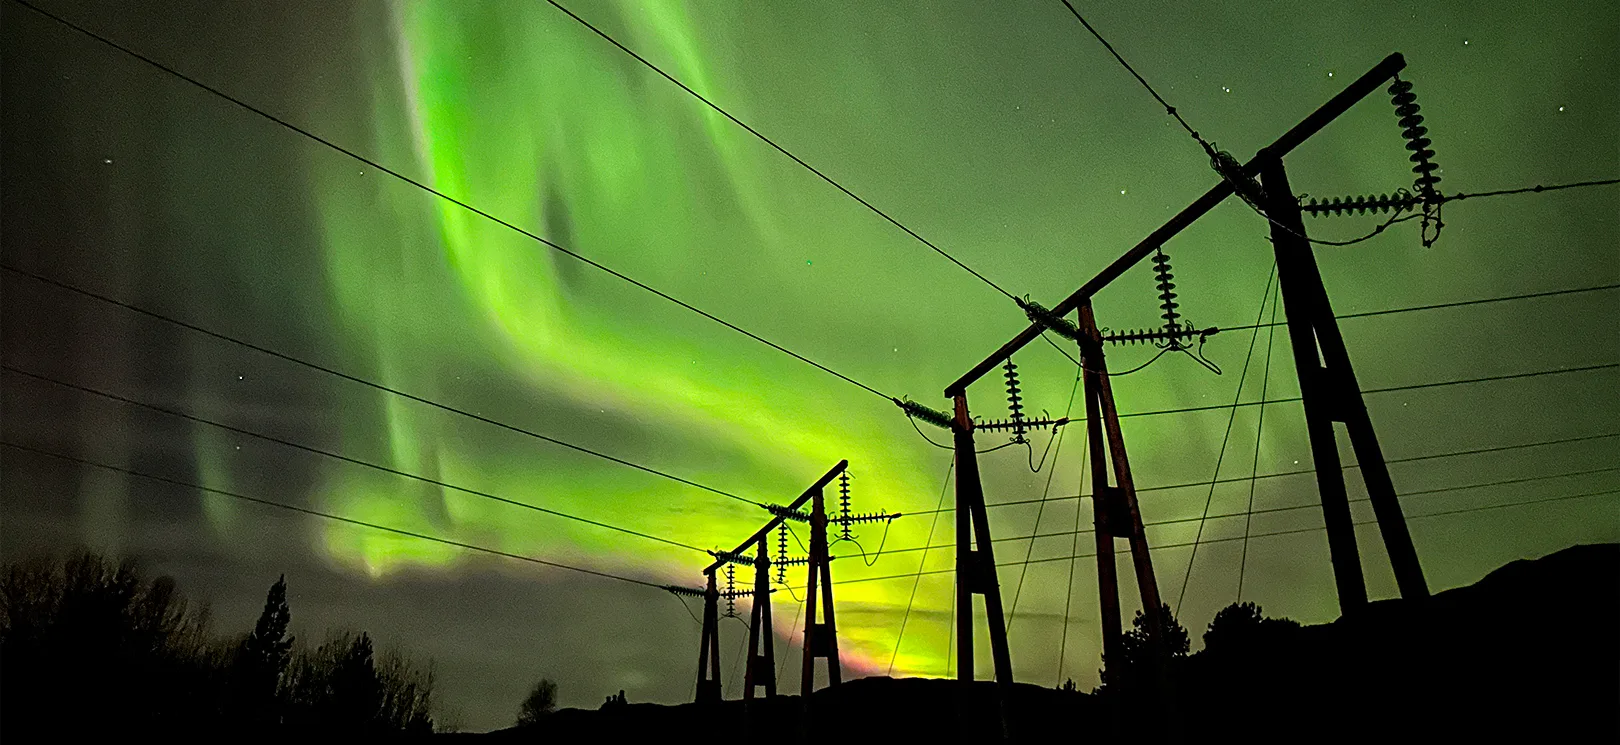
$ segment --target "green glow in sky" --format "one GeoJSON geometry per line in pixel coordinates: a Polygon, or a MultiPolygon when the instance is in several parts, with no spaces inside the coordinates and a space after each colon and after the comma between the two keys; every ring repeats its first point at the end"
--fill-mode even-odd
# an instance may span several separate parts
{"type": "MultiPolygon", "coordinates": [[[[730,124],[545,5],[426,1],[393,7],[390,28],[362,40],[371,93],[362,113],[370,139],[361,149],[460,199],[898,393],[933,398],[941,384],[1018,326],[1017,315],[920,247],[893,234],[730,124]],[[958,337],[942,320],[964,312],[995,320],[958,337]]],[[[367,349],[382,382],[430,397],[480,403],[478,410],[770,501],[786,501],[832,461],[851,458],[863,509],[927,508],[936,497],[944,460],[885,405],[491,222],[324,152],[308,158],[332,298],[356,348],[367,349]]],[[[931,181],[909,166],[983,139],[975,127],[940,126],[948,118],[1008,128],[1007,139],[1083,137],[1094,146],[1150,124],[1166,153],[1189,147],[1104,65],[1093,72],[1128,99],[1075,90],[1066,109],[1026,113],[1020,99],[930,98],[929,87],[981,83],[995,66],[970,56],[924,85],[922,70],[839,29],[898,21],[832,14],[812,40],[845,45],[826,74],[806,79],[785,57],[745,65],[739,43],[768,49],[788,23],[756,29],[747,11],[636,2],[587,6],[585,13],[688,84],[789,137],[807,132],[795,112],[846,122],[875,121],[907,137],[835,142],[824,155],[854,181],[888,177],[917,189],[887,200],[902,217],[963,189],[961,175],[983,176],[976,211],[1029,223],[936,221],[962,255],[1039,297],[1056,296],[1209,180],[1195,152],[1150,181],[1091,150],[1092,167],[1019,179],[1048,148],[963,153],[931,181]],[[1084,259],[1076,269],[1052,273],[1046,255],[1005,237],[1046,223],[1084,259]],[[1095,190],[1072,219],[1027,207],[1032,193],[1059,193],[1095,190]],[[868,117],[803,108],[815,100],[864,103],[868,117]]],[[[350,447],[375,448],[375,432],[385,431],[387,463],[398,468],[707,546],[728,547],[762,519],[751,508],[552,448],[503,438],[413,404],[390,399],[338,422],[350,447]]],[[[331,471],[321,494],[338,511],[520,552],[692,584],[702,557],[440,490],[421,489],[350,469],[331,471]]],[[[1244,247],[1177,263],[1183,287],[1222,288],[1185,294],[1183,311],[1202,322],[1246,323],[1257,305],[1266,248],[1251,214],[1228,204],[1178,242],[1198,246],[1245,229],[1244,247]]],[[[1391,188],[1406,183],[1395,128],[1377,94],[1305,162],[1336,166],[1336,184],[1391,188]]],[[[912,590],[908,582],[841,586],[847,652],[882,661],[894,650],[889,624],[912,590]]],[[[333,557],[379,577],[406,566],[451,567],[465,554],[332,525],[323,542],[333,557]]],[[[1212,402],[1203,373],[1181,359],[1117,386],[1125,408],[1212,402]]],[[[1140,470],[1176,463],[1168,448],[1213,448],[1220,423],[1212,420],[1133,432],[1140,470]]],[[[1240,153],[1265,141],[1296,115],[1228,112],[1206,103],[1200,113],[1225,125],[1224,145],[1240,153]]],[[[1069,379],[1055,355],[1037,349],[1020,356],[1032,405],[1055,408],[1069,379]]],[[[1134,274],[1101,307],[1105,325],[1128,326],[1156,313],[1134,274]]],[[[943,673],[945,646],[932,627],[898,655],[900,672],[943,673]]],[[[1285,110],[1303,113],[1360,71],[1349,69],[1315,78],[1285,110]]],[[[986,475],[1026,495],[1045,479],[993,462],[986,475]]],[[[946,611],[951,581],[936,576],[920,584],[918,606],[946,611]]],[[[868,570],[844,561],[841,571],[857,574],[908,571],[918,567],[915,553],[868,570]]],[[[929,526],[907,519],[890,536],[896,545],[919,546],[929,526]]],[[[1244,339],[1229,338],[1209,350],[1235,373],[1244,339]]],[[[1079,482],[1072,442],[1056,491],[1071,494],[1079,482]]],[[[935,56],[952,35],[937,28],[914,54],[935,56]]],[[[999,416],[1001,391],[976,393],[988,416],[999,416]]],[[[1397,251],[1388,267],[1420,267],[1425,257],[1397,251]]],[[[1166,559],[1160,570],[1165,585],[1179,586],[1178,565],[1166,559]]],[[[1045,583],[1030,590],[1035,603],[1056,603],[1045,583]]],[[[1299,435],[1285,422],[1266,433],[1281,440],[1299,435]]],[[[1368,66],[1388,50],[1345,57],[1368,66]]],[[[935,552],[927,568],[948,567],[949,553],[935,552]]],[[[777,610],[778,630],[788,634],[792,614],[777,610]]],[[[1072,505],[1042,518],[1069,523],[1072,505]]],[[[1420,69],[1409,76],[1438,88],[1420,69]]]]}
{"type": "MultiPolygon", "coordinates": [[[[939,502],[949,462],[887,402],[39,17],[9,11],[4,26],[5,261],[284,353],[761,501],[787,502],[840,458],[850,460],[857,511],[928,511],[939,502]]],[[[883,391],[943,408],[942,388],[1027,324],[1017,306],[539,0],[235,3],[47,4],[152,58],[883,391]]],[[[1217,182],[1203,152],[1057,2],[727,2],[723,0],[568,0],[568,7],[1013,292],[1050,305],[1217,182]]],[[[367,627],[442,656],[447,691],[488,728],[502,724],[537,672],[557,675],[573,705],[622,688],[665,702],[687,697],[698,632],[672,598],[617,584],[20,456],[5,463],[5,553],[81,543],[155,558],[203,597],[238,598],[244,625],[258,613],[264,578],[287,572],[300,624],[367,627]]],[[[1391,52],[1404,53],[1449,193],[1608,178],[1620,172],[1619,4],[1562,0],[1545,4],[1220,2],[1078,4],[1202,134],[1244,160],[1391,52]]],[[[525,437],[6,274],[7,363],[461,486],[709,548],[731,548],[767,517],[758,508],[525,437]]],[[[663,583],[698,585],[706,556],[6,376],[6,439],[458,541],[663,583]]],[[[1349,313],[1619,283],[1620,192],[1610,188],[1448,204],[1444,238],[1426,251],[1409,222],[1361,245],[1316,253],[1336,312],[1349,313]]],[[[1019,680],[1095,685],[1100,651],[1094,562],[1065,562],[1091,506],[1033,500],[1082,490],[1078,428],[1038,475],[1016,447],[980,459],[989,503],[994,537],[1049,536],[994,544],[1001,571],[1019,680]]],[[[1615,362],[1620,292],[1360,318],[1341,324],[1362,387],[1384,387],[1615,362]]],[[[1199,536],[1198,515],[1246,510],[1250,476],[1310,467],[1298,404],[1239,409],[1227,438],[1225,411],[1123,421],[1139,487],[1236,478],[1227,485],[1144,493],[1150,543],[1163,547],[1199,536]]],[[[1613,370],[1368,396],[1384,453],[1399,459],[1614,431],[1613,370]]],[[[851,545],[833,549],[841,649],[851,673],[884,672],[905,618],[896,674],[946,675],[953,576],[866,582],[848,580],[953,567],[952,515],[896,520],[885,549],[947,548],[889,553],[868,567],[851,545]]],[[[1210,520],[1179,617],[1195,632],[1235,597],[1241,565],[1245,599],[1310,624],[1338,616],[1320,509],[1257,514],[1254,531],[1302,531],[1239,544],[1245,520],[1210,520]]],[[[1619,537],[1613,497],[1409,521],[1431,588],[1468,584],[1506,561],[1619,537]]],[[[1265,221],[1231,199],[1168,244],[1185,315],[1200,326],[1253,324],[1272,262],[1265,221]]],[[[1401,493],[1528,477],[1553,479],[1403,498],[1409,514],[1606,489],[1613,474],[1558,477],[1620,458],[1614,441],[1406,462],[1391,469],[1401,493]]],[[[1320,197],[1384,193],[1412,184],[1394,113],[1380,90],[1287,158],[1293,189],[1320,197]]],[[[1220,333],[1205,350],[1225,375],[1173,356],[1112,384],[1122,413],[1232,403],[1251,335],[1220,333]]],[[[1062,415],[1076,371],[1044,343],[1019,353],[1027,412],[1062,415]]],[[[1100,326],[1153,327],[1160,314],[1145,265],[1095,298],[1100,326]]],[[[1313,505],[1316,485],[1301,476],[1257,481],[1254,507],[1313,505]]],[[[1375,531],[1359,534],[1371,596],[1396,594],[1375,531]]],[[[1190,552],[1164,547],[1152,554],[1165,596],[1181,592],[1190,552]]],[[[1277,334],[1267,395],[1297,394],[1287,334],[1277,334]]],[[[969,392],[976,416],[1006,417],[1005,394],[994,374],[969,392]]],[[[1337,240],[1370,230],[1368,217],[1308,222],[1314,236],[1337,240]]],[[[789,638],[799,602],[777,593],[776,632],[789,638]]],[[[1109,351],[1116,371],[1146,361],[1142,348],[1109,351]]],[[[1241,398],[1259,396],[1262,335],[1241,398]]],[[[863,525],[860,548],[875,554],[882,529],[863,525]]],[[[980,678],[991,660],[980,631],[980,678]]]]}
{"type": "MultiPolygon", "coordinates": [[[[853,453],[885,467],[859,471],[859,507],[919,503],[938,477],[913,438],[873,451],[860,435],[894,426],[895,416],[880,406],[824,410],[826,381],[806,368],[761,369],[751,360],[716,365],[715,343],[740,356],[759,353],[700,326],[671,333],[662,318],[681,312],[620,291],[606,297],[587,290],[607,284],[599,272],[447,201],[434,201],[345,163],[322,159],[313,164],[332,291],[359,344],[373,348],[382,382],[405,390],[434,392],[447,371],[466,365],[499,372],[527,398],[608,420],[630,421],[659,440],[694,442],[707,455],[698,471],[679,461],[680,473],[742,488],[754,498],[783,502],[795,495],[791,474],[811,474],[853,453]],[[379,223],[392,244],[379,255],[379,223]]],[[[757,187],[772,177],[736,129],[713,113],[645,86],[640,70],[626,67],[545,8],[511,14],[454,1],[401,6],[388,49],[376,49],[372,147],[387,163],[407,163],[432,186],[701,305],[713,304],[693,281],[674,274],[685,267],[753,264],[743,272],[792,265],[817,235],[772,228],[757,187]]],[[[764,514],[614,466],[531,448],[492,452],[434,411],[393,399],[384,403],[389,465],[576,514],[605,516],[699,545],[729,545],[755,528],[764,514]]],[[[692,585],[699,556],[655,544],[627,546],[619,534],[529,514],[456,492],[402,489],[384,476],[343,471],[324,488],[337,511],[414,530],[449,532],[508,551],[576,560],[692,585]]],[[[685,14],[672,5],[624,15],[636,44],[670,60],[673,74],[705,90],[725,90],[702,64],[704,40],[685,14]]],[[[333,525],[325,540],[332,555],[379,575],[405,565],[445,566],[467,557],[455,550],[333,525]]],[[[903,587],[853,584],[841,593],[841,603],[893,603],[903,587]]],[[[855,654],[888,651],[852,623],[847,632],[855,654]]],[[[377,431],[376,421],[344,419],[358,439],[377,431]]],[[[778,611],[778,627],[786,634],[793,617],[778,611]]],[[[922,537],[915,529],[901,528],[896,539],[922,537]]]]}

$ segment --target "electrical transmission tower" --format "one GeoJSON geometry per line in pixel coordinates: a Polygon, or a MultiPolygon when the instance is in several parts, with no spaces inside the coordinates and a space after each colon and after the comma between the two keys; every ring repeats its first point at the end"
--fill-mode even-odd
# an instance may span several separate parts
{"type": "Polygon", "coordinates": [[[787,567],[807,566],[801,694],[808,694],[813,688],[815,660],[824,659],[830,686],[842,683],[833,598],[829,526],[838,526],[841,540],[855,540],[850,528],[857,524],[893,521],[900,513],[852,513],[846,460],[838,463],[788,505],[761,504],[773,517],[733,551],[712,551],[716,561],[703,570],[708,581],[706,590],[677,587],[665,588],[680,595],[704,597],[705,604],[700,648],[697,701],[714,702],[721,699],[719,652],[719,600],[728,600],[727,615],[736,615],[732,604],[737,597],[753,597],[749,625],[749,638],[743,697],[751,701],[760,687],[768,698],[777,695],[771,603],[771,569],[777,570],[777,583],[786,584],[787,567]],[[801,522],[811,527],[807,556],[789,557],[786,549],[788,522],[801,522]],[[737,564],[754,567],[753,589],[735,590],[733,569],[737,564]],[[840,508],[837,515],[829,516],[826,508],[825,489],[835,478],[839,480],[840,508]],[[777,531],[778,556],[771,558],[769,541],[772,531],[777,531]],[[727,590],[718,589],[717,574],[723,567],[727,573],[727,590]]]}
{"type": "MultiPolygon", "coordinates": [[[[1391,89],[1418,174],[1418,194],[1405,208],[1424,207],[1426,245],[1440,228],[1430,151],[1407,85],[1394,77],[1406,66],[1401,55],[1393,53],[1244,164],[1206,144],[1221,181],[1050,310],[1027,300],[1019,303],[1032,324],[944,390],[955,407],[951,416],[912,401],[895,401],[911,418],[953,431],[957,461],[957,621],[961,681],[972,681],[973,594],[984,595],[996,680],[1006,685],[1013,681],[973,435],[976,426],[967,406],[966,389],[1028,344],[1047,331],[1057,331],[1080,344],[1086,397],[1105,650],[1109,661],[1116,660],[1122,634],[1113,560],[1115,537],[1129,540],[1150,637],[1159,637],[1158,593],[1102,350],[1103,342],[1152,342],[1164,349],[1184,350],[1212,369],[1217,369],[1185,345],[1217,332],[1184,324],[1174,311],[1163,244],[1235,193],[1270,222],[1278,260],[1278,273],[1296,356],[1341,605],[1349,613],[1367,604],[1332,428],[1334,420],[1345,423],[1375,503],[1381,530],[1404,597],[1423,597],[1427,590],[1381,454],[1300,220],[1301,205],[1288,188],[1282,158],[1387,81],[1396,80],[1391,89]],[[1167,325],[1158,331],[1100,334],[1091,307],[1091,298],[1138,263],[1156,254],[1167,325]],[[1065,317],[1078,311],[1078,326],[1065,317]]],[[[1028,426],[1014,403],[1013,434],[1028,426]]]]}
{"type": "Polygon", "coordinates": [[[728,588],[724,591],[718,590],[716,571],[706,571],[707,585],[703,591],[679,586],[667,586],[663,588],[677,595],[699,597],[704,600],[696,696],[696,703],[717,703],[722,700],[722,684],[720,670],[720,649],[719,620],[722,616],[718,607],[720,599],[726,599],[728,607],[725,617],[735,617],[735,599],[755,596],[755,589],[738,590],[733,586],[731,569],[728,565],[728,588]]]}

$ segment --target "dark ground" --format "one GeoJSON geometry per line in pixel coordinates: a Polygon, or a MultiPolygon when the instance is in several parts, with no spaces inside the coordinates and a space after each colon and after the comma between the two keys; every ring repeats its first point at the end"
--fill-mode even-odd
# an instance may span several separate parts
{"type": "MultiPolygon", "coordinates": [[[[1179,661],[1176,685],[1180,725],[1186,741],[1232,740],[1539,741],[1620,742],[1620,543],[1574,547],[1539,559],[1512,562],[1470,586],[1444,591],[1424,601],[1384,600],[1353,616],[1264,638],[1221,654],[1205,651],[1179,661]]],[[[747,741],[756,735],[778,742],[853,740],[872,742],[993,742],[999,738],[1003,708],[1014,742],[1049,742],[1115,738],[1149,742],[1167,740],[1177,724],[1164,708],[1146,699],[1100,694],[1069,693],[1027,684],[1012,685],[1002,703],[994,683],[979,683],[968,690],[949,680],[875,677],[814,692],[808,714],[796,695],[752,702],[730,701],[711,706],[636,704],[601,710],[562,709],[533,727],[503,730],[482,736],[516,742],[747,741]]]]}

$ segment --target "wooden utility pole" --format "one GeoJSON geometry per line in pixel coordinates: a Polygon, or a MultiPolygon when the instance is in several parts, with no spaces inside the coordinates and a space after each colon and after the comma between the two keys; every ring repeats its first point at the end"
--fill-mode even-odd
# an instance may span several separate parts
{"type": "Polygon", "coordinates": [[[1342,613],[1363,608],[1369,602],[1350,511],[1334,422],[1345,424],[1402,597],[1419,598],[1430,595],[1421,567],[1326,291],[1281,159],[1269,158],[1260,169],[1277,264],[1277,271],[1325,519],[1329,548],[1342,613]]]}
{"type": "Polygon", "coordinates": [[[774,698],[776,691],[774,652],[774,632],[772,624],[769,577],[770,562],[767,543],[762,540],[758,542],[758,552],[755,561],[755,588],[750,616],[748,653],[744,685],[744,700],[751,700],[755,697],[756,687],[764,687],[766,698],[774,698]]]}
{"type": "Polygon", "coordinates": [[[999,684],[1009,685],[1013,682],[1012,669],[996,566],[994,558],[987,514],[974,443],[974,425],[968,410],[965,391],[954,396],[954,440],[957,466],[955,515],[956,521],[956,546],[958,679],[967,682],[974,680],[973,611],[973,594],[984,596],[995,678],[999,684]]]}
{"type": "Polygon", "coordinates": [[[1162,652],[1163,626],[1159,610],[1162,606],[1155,575],[1104,356],[1102,341],[1089,300],[1079,306],[1082,375],[1087,415],[1087,432],[1093,484],[1093,505],[1105,664],[1103,674],[1106,682],[1117,683],[1118,665],[1122,663],[1122,624],[1115,563],[1115,538],[1128,539],[1149,639],[1156,657],[1162,652]]]}
{"type": "MultiPolygon", "coordinates": [[[[1405,60],[1398,52],[1387,57],[1246,162],[1222,171],[1222,180],[1050,309],[1024,301],[1031,324],[948,386],[943,393],[958,406],[957,448],[959,469],[972,472],[971,485],[958,484],[958,510],[964,510],[964,490],[982,502],[976,467],[971,461],[971,432],[963,433],[966,389],[1046,331],[1066,323],[1062,318],[1090,302],[1091,298],[1242,187],[1249,198],[1256,198],[1252,177],[1263,176],[1265,193],[1255,201],[1272,220],[1279,275],[1296,356],[1329,530],[1331,552],[1343,609],[1359,608],[1367,604],[1331,422],[1344,422],[1359,460],[1403,597],[1427,596],[1426,585],[1339,333],[1299,217],[1300,209],[1283,175],[1281,159],[1405,68],[1405,60]],[[963,459],[965,437],[968,459],[963,459]]],[[[958,581],[981,587],[963,576],[973,561],[968,560],[965,516],[958,512],[958,581]]],[[[1409,149],[1426,147],[1418,122],[1399,109],[1409,149]]],[[[1144,557],[1137,564],[1139,586],[1152,573],[1144,557]]],[[[926,412],[909,402],[897,401],[901,408],[932,421],[926,412]]],[[[1425,161],[1418,170],[1426,176],[1433,166],[1425,161]]],[[[979,531],[979,540],[987,541],[987,524],[979,531]]],[[[959,618],[959,628],[968,633],[972,627],[959,618]]],[[[958,603],[971,596],[958,588],[958,603]]],[[[1099,528],[1099,554],[1103,553],[1102,532],[1099,528]]],[[[1104,618],[1118,615],[1104,608],[1104,618]]]]}
{"type": "Polygon", "coordinates": [[[809,516],[811,538],[807,560],[808,576],[805,600],[806,618],[802,641],[803,659],[800,694],[807,697],[813,689],[814,661],[818,657],[826,660],[829,687],[841,683],[841,674],[834,609],[827,531],[828,522],[823,489],[817,489],[812,495],[812,509],[809,516]],[[820,592],[820,609],[824,617],[822,622],[817,623],[818,599],[818,588],[820,592]]]}
{"type": "Polygon", "coordinates": [[[696,697],[697,703],[719,703],[722,698],[722,691],[720,667],[720,646],[718,616],[718,607],[719,592],[717,588],[715,573],[711,571],[707,575],[707,586],[703,594],[704,606],[696,697]]]}

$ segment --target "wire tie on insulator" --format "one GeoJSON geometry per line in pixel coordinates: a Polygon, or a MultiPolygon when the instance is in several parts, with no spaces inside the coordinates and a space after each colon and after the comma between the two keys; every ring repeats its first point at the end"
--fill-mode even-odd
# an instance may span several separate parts
{"type": "Polygon", "coordinates": [[[1235,193],[1253,208],[1264,213],[1265,196],[1263,188],[1254,178],[1245,173],[1242,164],[1229,152],[1208,145],[1205,150],[1210,154],[1211,166],[1223,180],[1231,184],[1235,193]]]}
{"type": "Polygon", "coordinates": [[[1080,342],[1084,341],[1081,333],[1077,326],[1036,302],[1026,298],[1020,299],[1015,298],[1015,302],[1023,309],[1030,320],[1048,330],[1058,334],[1073,341],[1080,342]]]}
{"type": "Polygon", "coordinates": [[[922,421],[947,430],[954,429],[954,418],[943,412],[933,409],[922,404],[908,399],[890,399],[894,403],[914,419],[922,421]]]}

